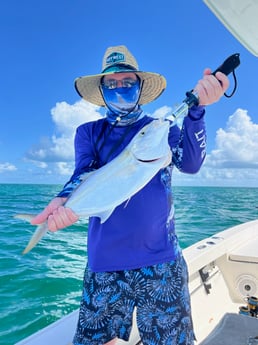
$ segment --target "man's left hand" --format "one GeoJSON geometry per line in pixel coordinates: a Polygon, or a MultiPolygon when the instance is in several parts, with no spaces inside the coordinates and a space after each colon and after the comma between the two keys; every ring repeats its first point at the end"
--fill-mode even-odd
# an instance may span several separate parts
{"type": "Polygon", "coordinates": [[[218,101],[223,95],[229,86],[229,80],[227,76],[221,72],[217,72],[215,76],[210,73],[212,73],[211,69],[207,68],[204,70],[204,74],[202,79],[198,81],[197,85],[195,86],[194,91],[198,93],[199,103],[199,105],[209,105],[218,101]]]}

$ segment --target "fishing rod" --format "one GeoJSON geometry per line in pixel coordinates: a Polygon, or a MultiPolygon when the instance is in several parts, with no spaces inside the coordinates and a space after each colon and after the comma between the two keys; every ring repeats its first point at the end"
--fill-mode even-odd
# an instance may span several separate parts
{"type": "MultiPolygon", "coordinates": [[[[167,118],[171,119],[174,123],[172,125],[176,124],[177,121],[179,117],[187,115],[188,111],[191,107],[195,105],[199,105],[198,93],[194,90],[186,92],[186,96],[187,96],[179,106],[175,108],[175,109],[167,118]]],[[[237,82],[235,73],[235,69],[240,65],[240,57],[239,59],[240,54],[239,53],[235,53],[227,58],[212,74],[214,77],[217,72],[221,72],[225,74],[226,75],[230,75],[228,74],[233,73],[234,80],[235,84],[234,88],[231,94],[230,95],[224,94],[227,98],[232,97],[235,92],[237,86],[237,82]]]]}

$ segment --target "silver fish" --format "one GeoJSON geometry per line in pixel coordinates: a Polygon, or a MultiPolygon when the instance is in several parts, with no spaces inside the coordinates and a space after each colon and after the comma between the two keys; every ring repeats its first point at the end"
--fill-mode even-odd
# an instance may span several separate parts
{"type": "MultiPolygon", "coordinates": [[[[65,203],[65,207],[69,207],[80,217],[99,217],[102,224],[107,220],[117,206],[129,199],[146,185],[156,174],[160,169],[169,165],[171,161],[172,155],[170,147],[168,143],[169,121],[158,119],[151,122],[141,129],[121,153],[111,161],[102,167],[92,172],[85,174],[85,178],[77,188],[73,192],[65,203]]],[[[28,252],[35,246],[48,230],[47,222],[39,225],[23,253],[24,254],[28,252]]],[[[18,215],[15,217],[25,220],[30,220],[32,215],[18,215]]]]}

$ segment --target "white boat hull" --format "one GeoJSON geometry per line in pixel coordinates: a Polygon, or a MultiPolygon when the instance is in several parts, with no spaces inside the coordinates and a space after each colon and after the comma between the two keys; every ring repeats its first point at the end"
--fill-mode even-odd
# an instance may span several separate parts
{"type": "MultiPolygon", "coordinates": [[[[185,249],[184,253],[189,269],[189,286],[191,294],[192,308],[193,318],[197,340],[200,342],[207,337],[209,333],[213,330],[226,313],[239,314],[239,306],[246,305],[246,300],[247,296],[254,296],[258,297],[258,220],[242,224],[221,232],[190,247],[185,249]],[[208,273],[207,281],[203,282],[200,273],[200,269],[204,274],[208,273]],[[205,291],[207,287],[209,294],[205,291]]],[[[257,320],[257,336],[258,334],[258,318],[257,320]]],[[[228,344],[233,344],[232,338],[228,344]]]]}

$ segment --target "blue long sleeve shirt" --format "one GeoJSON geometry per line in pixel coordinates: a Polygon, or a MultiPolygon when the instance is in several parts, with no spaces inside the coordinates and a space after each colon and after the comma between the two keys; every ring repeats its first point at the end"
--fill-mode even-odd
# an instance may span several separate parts
{"type": "MultiPolygon", "coordinates": [[[[160,170],[145,187],[127,201],[117,207],[109,218],[101,225],[99,217],[90,217],[88,229],[88,265],[94,272],[116,271],[144,267],[172,260],[178,255],[179,249],[174,223],[174,211],[171,180],[173,167],[177,167],[180,171],[191,174],[199,171],[205,157],[206,139],[205,125],[203,120],[204,111],[203,107],[193,107],[185,118],[181,130],[176,126],[171,126],[168,139],[172,152],[172,163],[167,167],[160,170]]],[[[80,179],[80,175],[98,168],[109,162],[123,150],[138,131],[153,119],[145,116],[129,127],[121,126],[112,127],[105,118],[78,126],[75,138],[75,169],[72,177],[58,196],[68,196],[80,179]]]]}

